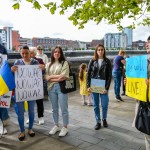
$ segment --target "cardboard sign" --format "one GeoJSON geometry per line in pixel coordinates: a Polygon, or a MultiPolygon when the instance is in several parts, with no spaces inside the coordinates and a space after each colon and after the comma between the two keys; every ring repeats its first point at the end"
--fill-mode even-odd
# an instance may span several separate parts
{"type": "Polygon", "coordinates": [[[27,101],[34,100],[42,99],[44,97],[43,86],[42,70],[40,69],[38,65],[20,65],[19,64],[18,69],[15,73],[15,81],[16,87],[15,91],[16,97],[16,102],[19,102],[27,100],[27,101]]]}

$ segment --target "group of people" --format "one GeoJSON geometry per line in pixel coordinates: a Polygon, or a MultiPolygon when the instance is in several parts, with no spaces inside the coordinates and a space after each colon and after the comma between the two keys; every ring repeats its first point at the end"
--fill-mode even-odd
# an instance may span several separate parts
{"type": "MultiPolygon", "coordinates": [[[[106,51],[104,45],[98,44],[95,49],[93,57],[89,62],[88,66],[84,63],[80,65],[78,78],[80,85],[80,92],[83,101],[83,105],[93,106],[95,115],[96,124],[94,128],[95,130],[99,130],[103,122],[103,126],[107,128],[108,126],[107,117],[109,101],[109,88],[111,83],[112,75],[114,78],[114,89],[117,101],[122,101],[120,94],[120,90],[122,74],[122,71],[125,65],[125,57],[124,59],[125,52],[122,50],[120,50],[118,55],[114,58],[113,65],[113,69],[111,62],[106,55],[106,51]],[[91,91],[91,78],[105,80],[105,89],[100,93],[95,93],[91,91]],[[100,109],[100,103],[102,107],[102,114],[101,116],[100,109]],[[87,104],[86,97],[88,95],[88,102],[87,104]]],[[[55,133],[60,132],[58,136],[63,136],[67,135],[68,131],[69,118],[68,105],[68,94],[62,93],[58,82],[65,80],[69,78],[69,64],[66,60],[62,49],[60,46],[56,46],[51,52],[50,62],[47,57],[43,52],[41,46],[37,47],[38,54],[36,54],[36,48],[30,48],[27,46],[23,46],[20,52],[21,59],[15,61],[14,65],[11,68],[12,72],[14,72],[18,69],[18,65],[39,65],[42,71],[44,79],[47,81],[48,96],[51,102],[53,114],[54,126],[49,132],[50,135],[54,135],[55,133]],[[64,127],[60,128],[59,119],[59,105],[62,113],[63,126],[64,127]]],[[[19,126],[20,128],[20,133],[18,138],[22,142],[25,138],[24,115],[24,102],[16,102],[18,113],[17,112],[19,126]]],[[[35,100],[31,101],[28,101],[28,106],[29,122],[27,119],[27,123],[29,123],[28,132],[31,137],[35,137],[35,132],[31,129],[33,128],[34,116],[34,106],[35,100]]],[[[36,100],[37,105],[37,109],[39,120],[39,124],[44,124],[44,112],[43,99],[39,100],[36,100]]],[[[148,53],[150,50],[150,36],[147,42],[147,47],[148,53]]],[[[150,138],[146,136],[148,143],[150,143],[150,138]]]]}

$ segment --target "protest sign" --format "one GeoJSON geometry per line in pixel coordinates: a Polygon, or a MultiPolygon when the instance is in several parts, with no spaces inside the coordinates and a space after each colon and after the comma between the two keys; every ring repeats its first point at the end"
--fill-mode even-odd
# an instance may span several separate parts
{"type": "Polygon", "coordinates": [[[12,95],[12,91],[9,91],[9,92],[1,96],[0,97],[0,108],[10,108],[11,97],[12,95]]]}
{"type": "Polygon", "coordinates": [[[146,101],[147,95],[146,96],[147,88],[146,82],[147,76],[147,71],[148,73],[147,67],[148,63],[147,62],[147,55],[142,55],[144,56],[137,56],[131,57],[126,59],[126,76],[127,80],[126,89],[126,94],[131,97],[141,101],[146,101]]]}
{"type": "Polygon", "coordinates": [[[105,89],[105,80],[97,79],[92,78],[91,81],[91,87],[90,85],[91,92],[98,93],[103,93],[103,92],[105,89]]]}
{"type": "Polygon", "coordinates": [[[4,55],[0,54],[0,67],[2,65],[5,60],[7,60],[7,55],[4,55]]]}
{"type": "Polygon", "coordinates": [[[15,80],[16,88],[15,92],[16,96],[16,101],[19,102],[27,100],[27,101],[41,99],[43,98],[43,84],[42,71],[39,67],[38,65],[19,65],[17,71],[15,71],[15,80]]]}

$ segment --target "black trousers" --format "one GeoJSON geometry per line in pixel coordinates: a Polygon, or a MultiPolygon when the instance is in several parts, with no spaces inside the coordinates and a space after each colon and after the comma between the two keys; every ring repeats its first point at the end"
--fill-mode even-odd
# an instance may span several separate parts
{"type": "Polygon", "coordinates": [[[36,100],[37,105],[37,109],[38,117],[39,118],[44,116],[44,108],[43,99],[38,99],[40,100],[36,100]]]}

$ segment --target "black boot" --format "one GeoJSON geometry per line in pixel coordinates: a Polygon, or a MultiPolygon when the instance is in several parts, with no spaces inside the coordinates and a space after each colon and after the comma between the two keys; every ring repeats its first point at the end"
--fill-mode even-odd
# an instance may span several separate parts
{"type": "Polygon", "coordinates": [[[103,125],[104,127],[108,127],[108,125],[106,119],[103,119],[103,125]]]}
{"type": "Polygon", "coordinates": [[[97,123],[95,126],[95,130],[99,130],[101,127],[101,123],[97,123]]]}

